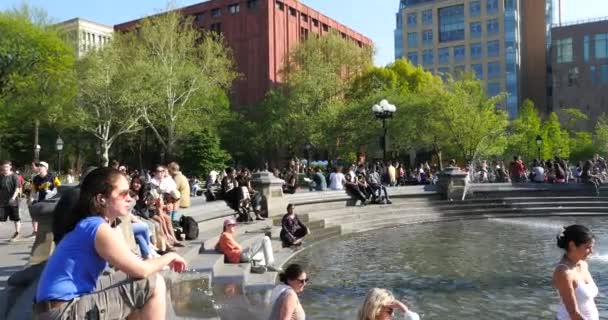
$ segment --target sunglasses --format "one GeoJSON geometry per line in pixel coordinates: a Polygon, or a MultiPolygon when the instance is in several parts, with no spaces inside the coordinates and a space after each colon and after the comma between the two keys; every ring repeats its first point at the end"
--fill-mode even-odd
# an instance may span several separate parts
{"type": "Polygon", "coordinates": [[[301,284],[306,284],[309,280],[309,278],[304,278],[306,279],[296,279],[296,281],[297,281],[301,284]]]}

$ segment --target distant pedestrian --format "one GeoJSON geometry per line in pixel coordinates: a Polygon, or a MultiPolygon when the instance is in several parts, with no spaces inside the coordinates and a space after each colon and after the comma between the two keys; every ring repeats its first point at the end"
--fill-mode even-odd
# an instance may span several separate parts
{"type": "MultiPolygon", "coordinates": [[[[47,162],[42,161],[36,164],[38,174],[34,177],[32,183],[33,187],[32,198],[32,203],[46,200],[51,198],[57,194],[58,188],[61,184],[58,178],[49,172],[49,166],[47,162]]],[[[38,227],[38,222],[32,219],[33,234],[29,237],[33,237],[36,235],[38,227]]]]}
{"type": "Polygon", "coordinates": [[[10,241],[14,241],[18,239],[20,235],[20,229],[21,225],[20,221],[18,201],[18,197],[20,190],[19,180],[16,174],[12,173],[12,165],[10,161],[5,160],[0,163],[0,222],[6,222],[7,218],[14,222],[15,232],[10,239],[10,241]]]}

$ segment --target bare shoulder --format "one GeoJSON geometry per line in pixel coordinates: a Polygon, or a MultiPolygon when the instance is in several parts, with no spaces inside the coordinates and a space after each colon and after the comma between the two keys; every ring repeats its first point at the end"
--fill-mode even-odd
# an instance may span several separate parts
{"type": "Polygon", "coordinates": [[[573,279],[572,268],[571,270],[568,266],[561,264],[560,264],[555,267],[553,274],[553,278],[555,283],[559,283],[558,282],[571,280],[573,279]]]}

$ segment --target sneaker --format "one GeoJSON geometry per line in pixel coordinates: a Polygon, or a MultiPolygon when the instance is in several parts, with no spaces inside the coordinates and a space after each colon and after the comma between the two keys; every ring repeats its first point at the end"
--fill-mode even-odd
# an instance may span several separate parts
{"type": "Polygon", "coordinates": [[[392,204],[392,201],[390,200],[386,200],[386,204],[392,204]]]}
{"type": "Polygon", "coordinates": [[[26,237],[29,238],[35,238],[36,236],[36,232],[31,232],[33,233],[26,237]]]}
{"type": "Polygon", "coordinates": [[[20,237],[20,236],[19,232],[15,232],[11,238],[8,240],[11,242],[13,242],[17,241],[20,237]]]}

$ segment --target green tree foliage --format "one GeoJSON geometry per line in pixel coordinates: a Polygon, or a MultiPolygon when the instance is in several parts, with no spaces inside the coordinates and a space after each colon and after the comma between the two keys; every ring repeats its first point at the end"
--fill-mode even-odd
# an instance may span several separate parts
{"type": "Polygon", "coordinates": [[[561,126],[558,115],[553,112],[543,124],[541,131],[541,135],[543,139],[541,154],[543,159],[549,159],[558,156],[566,159],[569,158],[570,154],[569,133],[565,130],[561,128],[561,126]]]}
{"type": "Polygon", "coordinates": [[[131,33],[132,39],[131,46],[138,49],[134,57],[134,61],[141,74],[142,93],[141,98],[147,102],[142,110],[143,120],[150,127],[169,158],[175,156],[178,141],[192,132],[213,123],[215,118],[221,110],[227,109],[227,91],[237,76],[232,58],[231,52],[224,44],[223,38],[215,33],[203,32],[194,27],[192,17],[184,17],[178,11],[172,10],[167,13],[144,20],[135,32],[131,33]]]}
{"type": "Polygon", "coordinates": [[[594,136],[594,140],[593,142],[597,151],[603,154],[608,153],[608,117],[606,114],[602,114],[598,119],[595,127],[594,136]]]}
{"type": "Polygon", "coordinates": [[[538,147],[536,142],[537,136],[541,134],[541,120],[539,116],[538,111],[532,101],[527,99],[522,103],[518,117],[511,123],[511,134],[508,140],[507,154],[510,156],[515,156],[519,155],[524,159],[533,159],[538,157],[538,147]]]}
{"type": "Polygon", "coordinates": [[[221,150],[219,136],[215,133],[207,129],[200,131],[191,133],[185,140],[183,144],[183,151],[179,160],[184,173],[189,176],[195,176],[206,177],[211,170],[221,170],[225,168],[227,162],[231,156],[222,149],[221,150]]]}

